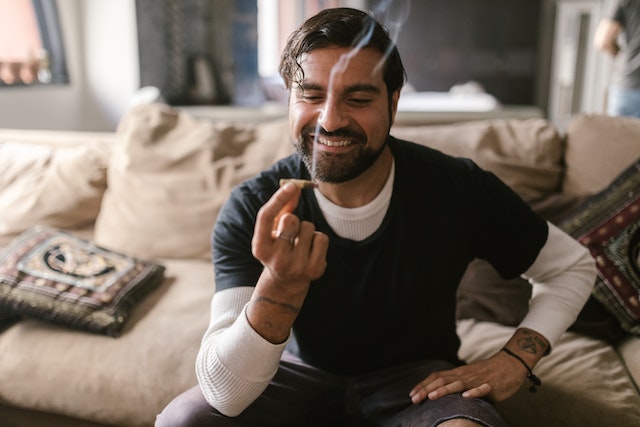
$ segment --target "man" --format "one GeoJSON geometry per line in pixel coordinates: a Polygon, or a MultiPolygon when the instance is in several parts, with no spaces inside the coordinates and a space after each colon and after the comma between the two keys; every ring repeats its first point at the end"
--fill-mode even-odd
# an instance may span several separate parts
{"type": "Polygon", "coordinates": [[[614,12],[611,17],[602,19],[598,25],[594,37],[594,44],[596,48],[616,58],[621,55],[621,61],[614,71],[614,78],[608,94],[607,110],[608,114],[616,116],[622,115],[627,116],[640,117],[640,0],[620,0],[617,4],[614,12]],[[619,46],[618,38],[624,32],[625,43],[624,50],[619,46]]]}
{"type": "Polygon", "coordinates": [[[364,12],[344,8],[321,11],[290,36],[279,69],[290,92],[289,114],[290,132],[298,152],[236,188],[219,216],[213,235],[213,253],[216,278],[210,325],[204,337],[196,366],[199,385],[175,399],[158,418],[157,425],[266,426],[501,426],[505,424],[487,400],[501,401],[513,395],[526,380],[539,381],[530,371],[577,315],[590,293],[596,270],[586,248],[536,216],[506,185],[468,160],[451,158],[437,151],[389,136],[405,75],[398,53],[382,27],[364,12]],[[526,274],[535,285],[531,311],[504,349],[486,360],[465,366],[456,357],[459,342],[455,332],[455,291],[468,263],[476,257],[488,259],[505,278],[526,274]],[[279,187],[281,178],[313,179],[318,188],[302,190],[292,183],[279,187]]]}

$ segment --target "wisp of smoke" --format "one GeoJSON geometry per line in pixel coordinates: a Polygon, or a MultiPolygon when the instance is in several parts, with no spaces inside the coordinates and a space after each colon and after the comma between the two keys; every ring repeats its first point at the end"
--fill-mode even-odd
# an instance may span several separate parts
{"type": "MultiPolygon", "coordinates": [[[[383,66],[386,60],[397,41],[402,26],[406,21],[409,15],[410,9],[410,0],[380,0],[370,12],[371,16],[387,28],[392,44],[390,44],[373,71],[375,73],[383,66]]],[[[374,23],[372,20],[369,25],[364,26],[362,30],[352,43],[353,49],[341,56],[338,61],[331,69],[327,93],[331,95],[335,76],[340,73],[344,72],[348,66],[351,59],[359,53],[369,42],[374,29],[374,23]]],[[[316,125],[314,146],[316,146],[318,136],[320,132],[321,123],[327,113],[327,108],[330,108],[330,103],[326,102],[320,114],[318,122],[316,125]]],[[[314,148],[312,158],[313,169],[311,173],[313,177],[315,175],[316,153],[314,148]]]]}

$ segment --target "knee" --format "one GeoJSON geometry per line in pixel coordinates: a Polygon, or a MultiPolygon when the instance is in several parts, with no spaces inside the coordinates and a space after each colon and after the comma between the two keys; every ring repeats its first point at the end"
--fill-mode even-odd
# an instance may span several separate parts
{"type": "Polygon", "coordinates": [[[196,412],[191,410],[187,407],[176,404],[172,401],[161,413],[157,415],[154,426],[157,427],[195,427],[205,425],[201,415],[196,412]]]}
{"type": "Polygon", "coordinates": [[[209,426],[213,425],[211,418],[214,417],[214,410],[208,404],[197,387],[187,391],[173,399],[156,418],[155,427],[186,427],[209,426]]]}

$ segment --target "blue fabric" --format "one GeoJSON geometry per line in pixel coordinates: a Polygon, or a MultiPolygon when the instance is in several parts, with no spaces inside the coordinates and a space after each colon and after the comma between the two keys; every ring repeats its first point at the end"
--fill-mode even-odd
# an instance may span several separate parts
{"type": "Polygon", "coordinates": [[[608,114],[614,116],[623,116],[640,117],[640,89],[626,88],[615,86],[611,86],[609,91],[608,102],[608,114]]]}

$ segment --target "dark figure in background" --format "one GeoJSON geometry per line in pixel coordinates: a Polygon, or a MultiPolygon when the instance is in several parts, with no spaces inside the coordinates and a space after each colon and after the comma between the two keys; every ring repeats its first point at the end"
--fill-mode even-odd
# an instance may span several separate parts
{"type": "Polygon", "coordinates": [[[596,275],[593,259],[582,245],[536,215],[508,186],[467,159],[452,158],[438,151],[389,136],[405,75],[400,56],[384,28],[364,11],[342,8],[325,10],[305,22],[288,40],[279,69],[290,92],[289,111],[290,134],[298,152],[235,188],[219,216],[212,236],[216,291],[212,301],[210,325],[203,339],[196,366],[199,385],[175,398],[157,418],[157,426],[501,426],[505,424],[489,402],[508,399],[528,380],[537,381],[531,370],[576,317],[590,294],[596,275]],[[485,258],[505,277],[525,276],[534,288],[529,314],[503,349],[483,361],[466,365],[456,358],[459,344],[455,329],[455,294],[467,266],[474,258],[485,258]],[[293,184],[278,185],[283,178],[314,180],[318,187],[304,190],[293,184]]]}
{"type": "Polygon", "coordinates": [[[607,103],[607,114],[615,116],[627,116],[640,117],[640,0],[619,0],[610,18],[601,19],[594,37],[594,45],[600,50],[607,53],[616,58],[613,80],[608,92],[607,103]],[[621,33],[624,34],[624,43],[622,48],[619,43],[621,33]]]}

